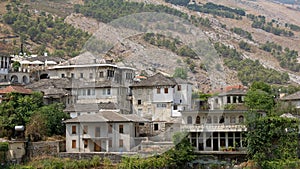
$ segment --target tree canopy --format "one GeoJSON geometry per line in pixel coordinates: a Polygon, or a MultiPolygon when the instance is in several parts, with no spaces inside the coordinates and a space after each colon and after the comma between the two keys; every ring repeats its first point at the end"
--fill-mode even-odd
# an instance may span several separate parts
{"type": "Polygon", "coordinates": [[[14,127],[20,125],[25,126],[26,132],[28,135],[33,133],[40,136],[38,140],[45,136],[60,135],[64,134],[64,127],[61,120],[69,118],[63,111],[63,106],[59,104],[43,105],[43,97],[41,93],[37,92],[34,92],[30,95],[24,95],[17,93],[10,93],[6,96],[7,100],[4,100],[0,105],[0,127],[8,132],[5,136],[12,137],[14,133],[14,127]]]}

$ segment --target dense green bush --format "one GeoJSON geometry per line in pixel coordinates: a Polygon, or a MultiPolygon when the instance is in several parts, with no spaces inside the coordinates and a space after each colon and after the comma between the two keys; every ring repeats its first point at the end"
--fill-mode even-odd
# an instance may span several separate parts
{"type": "Polygon", "coordinates": [[[255,161],[259,165],[263,168],[273,168],[288,167],[294,168],[299,165],[299,161],[297,160],[298,136],[298,124],[297,120],[293,119],[274,116],[275,117],[261,117],[249,116],[247,119],[247,140],[248,144],[247,149],[249,157],[255,161]]]}

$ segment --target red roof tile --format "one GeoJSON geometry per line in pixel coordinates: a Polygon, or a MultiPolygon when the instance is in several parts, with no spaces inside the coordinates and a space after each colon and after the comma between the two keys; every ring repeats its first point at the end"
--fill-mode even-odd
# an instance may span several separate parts
{"type": "Polygon", "coordinates": [[[0,89],[0,94],[5,94],[13,92],[24,94],[31,94],[32,92],[32,90],[24,88],[23,86],[7,86],[6,88],[0,89]]]}

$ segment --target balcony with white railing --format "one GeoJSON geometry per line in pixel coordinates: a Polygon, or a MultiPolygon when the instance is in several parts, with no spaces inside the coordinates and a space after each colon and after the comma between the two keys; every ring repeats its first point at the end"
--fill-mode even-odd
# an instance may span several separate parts
{"type": "Polygon", "coordinates": [[[181,131],[194,132],[204,132],[202,131],[211,132],[237,132],[246,131],[246,129],[245,125],[239,124],[182,124],[181,127],[181,131]]]}

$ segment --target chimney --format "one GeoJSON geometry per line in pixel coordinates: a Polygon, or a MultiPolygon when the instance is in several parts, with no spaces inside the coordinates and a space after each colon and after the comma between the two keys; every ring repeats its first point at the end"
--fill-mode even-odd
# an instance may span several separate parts
{"type": "Polygon", "coordinates": [[[24,54],[23,43],[21,43],[21,47],[20,54],[24,55],[22,54],[24,54]]]}

